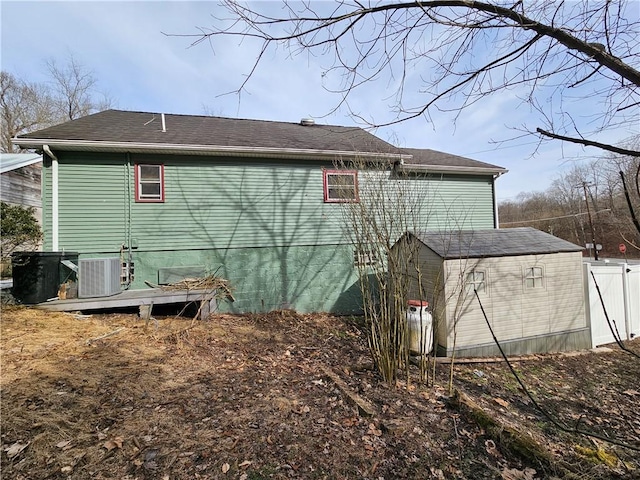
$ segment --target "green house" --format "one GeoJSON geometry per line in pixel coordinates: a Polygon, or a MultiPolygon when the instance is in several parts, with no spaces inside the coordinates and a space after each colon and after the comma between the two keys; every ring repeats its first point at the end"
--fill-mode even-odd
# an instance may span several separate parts
{"type": "Polygon", "coordinates": [[[507,170],[496,166],[436,151],[398,148],[359,128],[317,124],[308,118],[295,123],[109,110],[15,138],[16,145],[43,153],[42,191],[44,250],[78,252],[81,259],[120,258],[122,289],[146,289],[150,285],[171,283],[187,277],[215,274],[231,281],[236,302],[221,305],[221,309],[242,312],[292,308],[300,312],[323,311],[344,313],[360,311],[360,299],[355,262],[358,256],[344,213],[345,206],[363,201],[371,193],[372,181],[405,182],[427,207],[420,221],[421,230],[496,228],[495,179],[507,170]]]}

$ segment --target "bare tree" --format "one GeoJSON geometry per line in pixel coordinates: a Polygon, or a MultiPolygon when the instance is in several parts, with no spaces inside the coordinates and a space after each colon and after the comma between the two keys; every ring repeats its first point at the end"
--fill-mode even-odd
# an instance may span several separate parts
{"type": "Polygon", "coordinates": [[[1,89],[0,94],[0,102],[2,126],[0,149],[4,152],[13,152],[17,150],[11,143],[11,139],[15,136],[81,117],[110,107],[113,101],[97,92],[97,81],[93,73],[81,64],[71,55],[66,63],[62,65],[52,58],[46,62],[50,80],[43,83],[33,83],[19,78],[8,72],[0,72],[1,89]]]}
{"type": "Polygon", "coordinates": [[[0,76],[0,102],[2,127],[0,148],[2,152],[14,152],[14,147],[11,143],[11,139],[17,135],[48,126],[52,123],[54,116],[54,110],[53,101],[45,86],[38,84],[31,84],[19,79],[7,72],[1,71],[0,76]]]}
{"type": "Polygon", "coordinates": [[[609,131],[634,130],[640,119],[640,53],[639,16],[634,3],[621,0],[578,2],[495,0],[491,1],[445,0],[377,3],[352,1],[283,3],[283,8],[273,15],[273,5],[224,3],[231,18],[218,18],[215,25],[194,35],[194,44],[206,41],[214,42],[219,35],[258,40],[255,63],[237,92],[242,92],[268,51],[283,46],[293,54],[304,52],[329,60],[325,73],[326,87],[341,96],[336,106],[350,109],[349,100],[353,93],[377,81],[388,82],[394,114],[392,118],[370,121],[351,109],[351,114],[375,125],[389,124],[417,117],[430,118],[435,110],[461,111],[490,95],[515,90],[537,115],[539,124],[522,127],[525,133],[535,134],[541,139],[556,139],[596,147],[626,155],[640,156],[640,152],[619,147],[607,140],[609,131]],[[581,109],[586,100],[593,108],[586,119],[581,109]],[[421,100],[414,104],[410,92],[419,93],[421,100]],[[337,87],[330,83],[338,75],[337,87]]]}
{"type": "Polygon", "coordinates": [[[577,244],[592,243],[592,234],[587,205],[589,205],[592,221],[597,243],[603,246],[602,255],[610,257],[620,256],[618,247],[621,242],[634,249],[627,253],[628,258],[636,258],[640,245],[640,233],[633,218],[636,211],[640,210],[640,194],[635,185],[640,172],[640,158],[609,153],[606,157],[577,164],[554,181],[546,191],[522,194],[514,201],[501,203],[499,207],[502,227],[510,227],[527,225],[535,227],[577,244]],[[627,193],[620,172],[627,181],[627,193]]]}
{"type": "Polygon", "coordinates": [[[345,190],[342,214],[343,233],[354,246],[354,262],[358,272],[364,317],[368,336],[369,348],[376,366],[384,381],[394,385],[400,374],[405,374],[407,385],[412,381],[409,367],[412,353],[418,355],[419,381],[434,380],[435,364],[427,353],[435,355],[436,349],[431,350],[432,339],[450,328],[455,342],[458,322],[468,305],[465,299],[468,292],[463,289],[468,258],[460,258],[460,271],[455,273],[428,269],[420,255],[420,245],[413,234],[437,225],[448,225],[448,231],[442,233],[448,244],[456,241],[461,230],[469,228],[474,200],[458,199],[466,208],[455,208],[444,199],[439,185],[441,178],[424,173],[406,170],[394,162],[373,162],[357,159],[336,161],[334,177],[331,181],[336,195],[345,190]],[[420,308],[419,328],[411,328],[407,321],[407,308],[409,300],[428,302],[432,317],[426,318],[420,308]],[[455,304],[447,316],[443,313],[445,308],[450,302],[455,304]],[[357,187],[349,173],[355,171],[358,177],[357,187]],[[461,277],[452,277],[462,271],[461,277]]]}
{"type": "Polygon", "coordinates": [[[73,55],[69,55],[66,64],[61,65],[54,59],[49,59],[46,63],[50,78],[51,90],[55,103],[58,117],[64,121],[73,120],[110,107],[111,101],[105,96],[101,99],[97,99],[98,95],[96,90],[97,80],[92,72],[84,67],[73,55]]]}

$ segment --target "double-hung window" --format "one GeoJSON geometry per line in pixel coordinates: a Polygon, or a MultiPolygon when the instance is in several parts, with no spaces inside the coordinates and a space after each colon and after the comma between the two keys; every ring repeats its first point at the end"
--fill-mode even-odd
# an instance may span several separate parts
{"type": "Polygon", "coordinates": [[[136,202],[164,202],[164,165],[160,164],[136,164],[135,169],[136,197],[136,202]]]}
{"type": "Polygon", "coordinates": [[[358,193],[358,182],[357,171],[345,170],[324,170],[323,175],[324,197],[324,201],[328,203],[333,203],[356,202],[359,200],[358,193]]]}

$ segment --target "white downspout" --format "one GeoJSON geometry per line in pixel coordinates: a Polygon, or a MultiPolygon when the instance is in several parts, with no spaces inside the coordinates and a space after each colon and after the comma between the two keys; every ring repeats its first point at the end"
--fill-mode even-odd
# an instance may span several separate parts
{"type": "Polygon", "coordinates": [[[495,185],[496,179],[501,175],[497,175],[493,177],[492,182],[492,195],[493,199],[494,219],[494,227],[495,229],[499,229],[499,214],[497,197],[496,192],[496,187],[495,185]]]}
{"type": "Polygon", "coordinates": [[[43,145],[43,150],[52,160],[51,177],[52,177],[51,181],[52,189],[51,193],[52,197],[51,206],[52,228],[52,233],[51,237],[52,243],[52,251],[59,251],[59,205],[58,174],[58,160],[51,150],[48,145],[43,145]]]}

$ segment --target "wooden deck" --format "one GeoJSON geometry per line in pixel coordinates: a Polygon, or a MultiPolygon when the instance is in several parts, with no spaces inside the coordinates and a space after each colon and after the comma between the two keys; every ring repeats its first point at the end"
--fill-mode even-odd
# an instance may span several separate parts
{"type": "Polygon", "coordinates": [[[126,290],[112,296],[88,298],[78,298],[62,300],[54,300],[34,305],[38,308],[53,311],[86,311],[126,307],[139,307],[141,313],[149,311],[153,305],[178,303],[199,302],[201,306],[200,313],[201,318],[205,318],[216,309],[217,303],[211,290],[167,290],[159,288],[148,288],[150,289],[126,290]]]}

